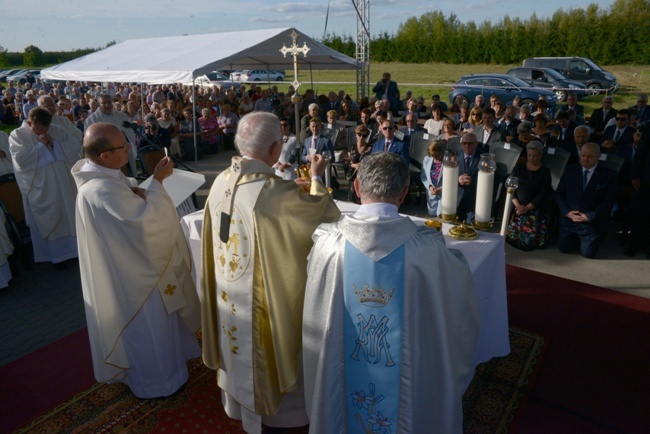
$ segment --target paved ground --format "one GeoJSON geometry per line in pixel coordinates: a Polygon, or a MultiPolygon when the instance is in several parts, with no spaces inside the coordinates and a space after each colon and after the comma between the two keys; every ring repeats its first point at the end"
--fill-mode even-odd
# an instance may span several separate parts
{"type": "MultiPolygon", "coordinates": [[[[71,333],[85,326],[85,315],[77,260],[67,261],[67,270],[58,271],[50,264],[34,264],[31,271],[25,271],[22,264],[18,265],[19,275],[15,276],[8,288],[0,289],[0,365],[6,364],[71,333]]],[[[623,249],[618,245],[616,233],[611,232],[601,250],[600,259],[592,260],[585,259],[576,254],[566,255],[559,253],[553,245],[542,251],[522,252],[507,245],[506,258],[508,263],[522,267],[650,298],[650,261],[640,254],[635,259],[622,255],[623,249]]],[[[206,184],[197,193],[197,199],[202,207],[214,179],[228,164],[235,151],[212,155],[191,166],[206,175],[206,184]]],[[[425,216],[427,210],[423,202],[419,206],[414,199],[409,206],[404,207],[403,212],[412,215],[425,216]]],[[[345,199],[345,191],[335,192],[336,199],[345,199]]]]}

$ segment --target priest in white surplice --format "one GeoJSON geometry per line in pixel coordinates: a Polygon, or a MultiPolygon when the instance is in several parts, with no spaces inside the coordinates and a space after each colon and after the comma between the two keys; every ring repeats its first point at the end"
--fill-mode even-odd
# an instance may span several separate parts
{"type": "Polygon", "coordinates": [[[408,165],[398,156],[390,153],[376,153],[362,160],[355,184],[363,204],[354,215],[344,217],[337,223],[320,225],[314,235],[314,246],[310,255],[303,318],[303,357],[306,405],[310,420],[310,433],[384,432],[397,433],[461,433],[463,419],[461,398],[473,375],[473,355],[479,331],[479,320],[472,275],[461,253],[447,249],[441,234],[426,226],[418,227],[409,218],[398,215],[398,208],[408,191],[409,181],[408,165]]]}
{"type": "Polygon", "coordinates": [[[81,153],[82,141],[82,132],[71,122],[69,118],[57,114],[57,107],[52,97],[45,95],[43,95],[38,98],[37,102],[38,106],[47,109],[52,115],[52,124],[63,129],[69,136],[73,145],[78,147],[80,153],[81,153]]]}
{"type": "Polygon", "coordinates": [[[43,108],[38,107],[31,110],[27,122],[11,133],[9,141],[16,179],[23,198],[26,221],[29,226],[34,252],[34,261],[39,262],[51,262],[55,264],[77,257],[77,246],[75,226],[75,205],[76,187],[70,172],[71,167],[80,157],[80,150],[67,133],[55,125],[51,125],[52,117],[49,111],[43,108]]]}
{"type": "Polygon", "coordinates": [[[205,208],[202,237],[202,278],[203,358],[207,367],[217,370],[218,385],[222,390],[222,402],[229,417],[242,420],[244,430],[249,433],[259,433],[263,425],[276,428],[293,428],[295,433],[304,432],[308,422],[304,405],[300,359],[302,311],[306,274],[307,256],[311,247],[311,235],[319,223],[338,220],[340,213],[320,179],[325,169],[325,161],[319,154],[311,160],[312,181],[309,194],[293,181],[284,180],[274,175],[272,166],[278,161],[283,145],[279,119],[269,112],[254,112],[243,117],[237,128],[235,143],[242,157],[233,157],[231,166],[219,175],[211,188],[205,208]]]}
{"type": "Polygon", "coordinates": [[[98,123],[90,126],[85,132],[84,149],[87,158],[76,163],[72,172],[79,189],[77,200],[77,222],[80,270],[95,377],[99,382],[124,382],[138,398],[152,398],[172,395],[188,380],[187,360],[201,355],[195,333],[200,326],[200,302],[190,275],[191,259],[172,200],[162,186],[162,181],[173,172],[173,163],[166,157],[157,164],[150,187],[145,191],[137,187],[133,179],[127,179],[119,169],[127,163],[130,146],[119,129],[110,124],[98,123]]]}
{"type": "Polygon", "coordinates": [[[136,159],[137,155],[135,146],[136,140],[136,136],[134,130],[124,126],[124,121],[131,123],[132,119],[122,112],[113,110],[113,104],[112,97],[106,93],[98,97],[99,108],[89,115],[84,124],[84,131],[92,124],[101,122],[113,124],[124,133],[132,147],[129,157],[129,166],[132,177],[137,175],[136,159]]]}

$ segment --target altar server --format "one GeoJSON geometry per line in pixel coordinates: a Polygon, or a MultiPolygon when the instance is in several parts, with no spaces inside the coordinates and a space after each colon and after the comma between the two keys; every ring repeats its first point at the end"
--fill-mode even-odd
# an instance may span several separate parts
{"type": "Polygon", "coordinates": [[[169,396],[183,386],[188,378],[187,360],[201,355],[195,334],[200,326],[200,303],[191,276],[191,258],[173,202],[162,186],[162,181],[173,172],[173,164],[169,158],[163,158],[156,166],[151,184],[146,191],[136,187],[132,179],[126,178],[120,170],[128,161],[131,148],[118,128],[111,124],[97,123],[89,126],[84,136],[84,150],[87,157],[75,164],[72,172],[79,189],[77,200],[77,224],[81,278],[95,377],[100,382],[124,382],[138,398],[153,398],[169,396]]]}
{"type": "Polygon", "coordinates": [[[320,225],[314,235],[314,246],[309,257],[308,274],[303,317],[303,356],[306,404],[310,422],[310,433],[379,432],[404,433],[461,433],[463,419],[461,398],[473,375],[473,355],[479,331],[479,320],[472,274],[462,254],[447,248],[440,233],[425,226],[419,227],[408,218],[398,215],[398,208],[408,193],[409,173],[407,163],[395,153],[376,153],[362,160],[355,184],[362,204],[354,215],[343,217],[338,223],[320,225]]]}
{"type": "Polygon", "coordinates": [[[247,433],[260,433],[263,425],[276,428],[304,427],[309,423],[304,408],[300,359],[302,312],[306,274],[307,256],[312,245],[311,235],[319,223],[337,221],[340,213],[324,186],[321,177],[325,169],[325,160],[319,155],[312,156],[310,194],[295,182],[281,179],[275,175],[272,166],[277,163],[283,147],[282,133],[279,119],[269,112],[254,112],[243,117],[238,126],[234,143],[243,157],[233,157],[231,166],[219,175],[211,188],[204,212],[202,242],[203,358],[206,365],[216,371],[224,408],[229,417],[242,420],[244,429],[247,433]]]}

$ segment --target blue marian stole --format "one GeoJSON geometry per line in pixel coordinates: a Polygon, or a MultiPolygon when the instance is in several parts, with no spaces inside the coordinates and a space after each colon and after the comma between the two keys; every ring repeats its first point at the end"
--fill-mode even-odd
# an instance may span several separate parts
{"type": "Polygon", "coordinates": [[[347,409],[347,432],[356,433],[397,433],[401,356],[402,322],[404,299],[404,261],[405,249],[404,244],[379,261],[375,262],[346,241],[345,251],[344,282],[345,306],[344,345],[347,409]]]}

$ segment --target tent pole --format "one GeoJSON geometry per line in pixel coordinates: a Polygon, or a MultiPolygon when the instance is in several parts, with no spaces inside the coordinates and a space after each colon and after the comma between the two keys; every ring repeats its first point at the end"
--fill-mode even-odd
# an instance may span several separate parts
{"type": "Polygon", "coordinates": [[[142,125],[144,118],[144,107],[145,103],[144,90],[144,83],[140,83],[141,89],[141,118],[140,122],[142,125]]]}
{"type": "Polygon", "coordinates": [[[197,130],[196,126],[197,122],[196,115],[196,108],[195,103],[196,99],[195,88],[195,83],[196,79],[193,77],[192,88],[192,101],[193,117],[192,115],[193,121],[193,130],[195,157],[195,164],[198,164],[198,155],[197,134],[197,130]]]}

